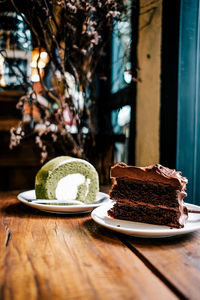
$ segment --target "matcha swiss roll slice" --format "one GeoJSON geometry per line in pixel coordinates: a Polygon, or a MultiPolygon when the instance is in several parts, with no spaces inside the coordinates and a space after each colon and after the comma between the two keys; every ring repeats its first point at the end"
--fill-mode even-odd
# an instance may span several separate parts
{"type": "Polygon", "coordinates": [[[73,158],[68,156],[61,156],[55,158],[44,164],[37,174],[36,176],[35,185],[36,199],[47,199],[51,200],[55,199],[62,200],[76,200],[81,201],[85,203],[90,203],[95,201],[97,194],[99,190],[99,180],[98,175],[94,167],[88,162],[82,159],[73,158]]]}

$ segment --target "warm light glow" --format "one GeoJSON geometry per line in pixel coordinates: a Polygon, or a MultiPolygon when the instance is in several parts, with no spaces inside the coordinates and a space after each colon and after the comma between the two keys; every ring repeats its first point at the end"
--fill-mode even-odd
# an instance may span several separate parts
{"type": "Polygon", "coordinates": [[[32,82],[39,82],[40,81],[40,76],[43,78],[44,72],[44,70],[42,69],[43,68],[39,69],[40,74],[39,77],[38,69],[36,68],[32,68],[31,77],[32,78],[30,78],[32,82]]]}
{"type": "Polygon", "coordinates": [[[39,75],[35,74],[33,75],[31,75],[31,81],[34,82],[39,82],[40,80],[40,79],[39,75]]]}
{"type": "Polygon", "coordinates": [[[2,64],[3,64],[5,59],[4,58],[0,53],[0,66],[2,66],[2,64]]]}
{"type": "Polygon", "coordinates": [[[0,85],[1,87],[5,87],[6,85],[5,79],[4,78],[0,78],[0,85]]]}
{"type": "Polygon", "coordinates": [[[4,60],[5,60],[3,56],[0,54],[0,85],[1,87],[5,87],[6,86],[6,82],[4,78],[4,60]]]}
{"type": "Polygon", "coordinates": [[[40,81],[40,76],[42,77],[43,77],[44,73],[43,69],[45,68],[49,60],[49,57],[47,52],[43,49],[36,48],[34,49],[33,49],[31,57],[31,62],[30,64],[32,69],[31,76],[31,81],[34,82],[38,82],[40,81]],[[38,69],[39,69],[40,75],[38,73],[38,69]]]}
{"type": "Polygon", "coordinates": [[[38,65],[38,68],[45,68],[45,67],[47,64],[49,60],[49,57],[47,52],[43,49],[35,48],[34,50],[33,48],[31,59],[31,67],[33,68],[37,68],[38,65]]]}
{"type": "Polygon", "coordinates": [[[31,67],[33,68],[37,68],[37,64],[38,66],[38,68],[45,68],[46,65],[43,61],[39,60],[38,64],[37,61],[35,61],[31,62],[31,67]]]}
{"type": "Polygon", "coordinates": [[[47,59],[48,55],[47,52],[41,52],[40,57],[43,59],[47,59]]]}

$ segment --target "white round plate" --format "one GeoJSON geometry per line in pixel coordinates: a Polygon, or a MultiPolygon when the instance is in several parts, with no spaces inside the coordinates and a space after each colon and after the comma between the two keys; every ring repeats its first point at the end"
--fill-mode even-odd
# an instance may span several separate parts
{"type": "MultiPolygon", "coordinates": [[[[28,190],[17,195],[18,200],[19,200],[23,203],[31,207],[44,211],[52,213],[64,214],[85,213],[92,211],[95,208],[109,201],[109,197],[108,194],[107,194],[100,192],[97,194],[97,198],[95,202],[91,204],[86,204],[64,205],[55,205],[43,204],[32,202],[30,201],[36,200],[35,190],[28,190]]],[[[40,199],[42,201],[46,199],[40,199]]],[[[50,199],[49,202],[51,201],[50,199]]]]}
{"type": "MultiPolygon", "coordinates": [[[[180,229],[168,227],[168,226],[155,225],[144,223],[135,222],[123,220],[116,219],[109,217],[107,213],[109,209],[113,206],[113,202],[109,202],[99,207],[92,211],[91,215],[93,220],[97,223],[105,227],[118,232],[129,235],[138,237],[149,238],[160,238],[169,237],[173,236],[186,234],[200,229],[200,214],[189,213],[189,217],[187,222],[184,227],[180,229]]],[[[200,207],[192,204],[185,203],[189,209],[194,209],[200,211],[200,207]]]]}

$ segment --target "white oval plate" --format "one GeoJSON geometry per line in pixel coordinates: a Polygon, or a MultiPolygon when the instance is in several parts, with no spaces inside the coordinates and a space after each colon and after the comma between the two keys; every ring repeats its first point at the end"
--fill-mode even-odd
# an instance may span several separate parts
{"type": "MultiPolygon", "coordinates": [[[[100,192],[97,194],[97,198],[95,202],[91,204],[86,204],[64,205],[54,205],[42,204],[33,202],[29,202],[32,200],[36,200],[35,190],[29,190],[21,193],[17,195],[18,200],[27,205],[34,208],[44,211],[52,213],[65,214],[82,213],[86,213],[91,211],[95,208],[109,201],[109,197],[108,194],[107,194],[100,192]]],[[[42,201],[46,199],[40,199],[42,201]]],[[[50,202],[51,200],[47,201],[50,202]]]]}
{"type": "MultiPolygon", "coordinates": [[[[93,210],[91,214],[93,220],[97,223],[105,227],[118,232],[129,235],[138,237],[149,238],[160,238],[169,237],[173,236],[186,234],[200,229],[200,214],[189,213],[189,217],[187,222],[184,227],[180,229],[168,227],[168,226],[155,225],[144,223],[135,222],[117,219],[111,218],[107,213],[109,209],[113,206],[113,202],[109,202],[93,210]]],[[[200,210],[200,207],[192,204],[185,203],[189,209],[195,209],[200,210]]]]}

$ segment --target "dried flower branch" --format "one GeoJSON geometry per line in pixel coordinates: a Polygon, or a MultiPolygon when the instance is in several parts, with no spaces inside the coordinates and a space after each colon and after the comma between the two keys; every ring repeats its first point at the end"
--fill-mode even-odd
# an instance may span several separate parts
{"type": "Polygon", "coordinates": [[[113,19],[119,19],[121,11],[124,9],[123,0],[92,0],[88,1],[84,0],[33,0],[20,2],[16,0],[10,0],[15,10],[22,18],[32,32],[32,37],[33,47],[39,48],[39,54],[37,68],[38,75],[40,79],[41,89],[39,94],[34,91],[34,86],[32,92],[28,91],[20,100],[18,106],[24,114],[24,108],[27,104],[30,108],[30,118],[28,122],[23,120],[18,127],[11,129],[11,147],[18,145],[27,134],[27,124],[29,125],[28,134],[32,133],[36,136],[35,141],[41,150],[42,156],[42,162],[47,158],[47,148],[45,142],[45,136],[51,138],[53,143],[61,139],[65,153],[72,154],[79,157],[84,156],[84,143],[85,139],[84,128],[92,137],[94,134],[94,117],[90,115],[93,110],[91,108],[94,104],[92,91],[96,77],[98,64],[107,41],[107,32],[112,32],[113,19]],[[39,67],[39,61],[43,48],[49,55],[49,62],[46,68],[47,75],[42,77],[39,67]],[[39,113],[39,118],[35,119],[34,114],[34,107],[36,107],[39,113]],[[43,98],[47,100],[48,106],[44,105],[43,101],[39,101],[43,98]],[[73,134],[72,128],[76,128],[76,135],[73,134]],[[47,81],[47,76],[51,79],[47,81]]]}

